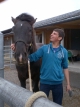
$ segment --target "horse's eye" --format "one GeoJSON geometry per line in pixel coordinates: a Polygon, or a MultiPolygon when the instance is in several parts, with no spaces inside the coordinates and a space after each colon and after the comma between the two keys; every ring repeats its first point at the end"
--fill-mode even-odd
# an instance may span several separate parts
{"type": "Polygon", "coordinates": [[[33,33],[30,31],[29,34],[30,35],[33,33]]]}

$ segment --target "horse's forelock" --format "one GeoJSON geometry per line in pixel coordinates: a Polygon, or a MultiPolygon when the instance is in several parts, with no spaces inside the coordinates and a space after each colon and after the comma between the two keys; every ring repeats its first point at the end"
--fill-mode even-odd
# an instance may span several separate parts
{"type": "Polygon", "coordinates": [[[26,13],[23,13],[16,17],[17,20],[25,21],[29,22],[33,22],[35,20],[34,17],[26,13]]]}

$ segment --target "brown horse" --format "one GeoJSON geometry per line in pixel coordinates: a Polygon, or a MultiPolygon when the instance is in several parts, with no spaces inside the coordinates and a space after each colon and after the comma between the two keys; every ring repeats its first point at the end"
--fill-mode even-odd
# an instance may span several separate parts
{"type": "MultiPolygon", "coordinates": [[[[15,18],[12,17],[12,22],[13,20],[14,25],[12,29],[14,34],[13,38],[15,45],[15,52],[14,56],[16,60],[16,66],[18,73],[18,77],[20,81],[22,87],[26,88],[26,79],[30,78],[29,77],[28,72],[28,55],[29,55],[36,51],[37,49],[35,42],[34,36],[34,32],[33,25],[35,22],[36,21],[33,16],[32,16],[28,14],[24,13],[15,18]]],[[[36,61],[38,62],[30,62],[31,77],[34,84],[33,85],[33,91],[35,92],[39,91],[38,82],[39,84],[40,68],[40,60],[36,61]]]]}

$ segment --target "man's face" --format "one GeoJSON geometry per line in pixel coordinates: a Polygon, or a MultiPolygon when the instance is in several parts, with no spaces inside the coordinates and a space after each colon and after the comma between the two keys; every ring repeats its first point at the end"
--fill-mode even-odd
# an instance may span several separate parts
{"type": "Polygon", "coordinates": [[[62,38],[63,37],[59,37],[59,33],[55,31],[53,31],[50,36],[50,42],[56,42],[61,40],[62,38]]]}

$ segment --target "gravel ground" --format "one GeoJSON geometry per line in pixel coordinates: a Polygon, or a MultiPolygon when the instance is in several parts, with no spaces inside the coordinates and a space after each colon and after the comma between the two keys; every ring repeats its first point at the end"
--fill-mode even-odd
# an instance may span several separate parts
{"type": "MultiPolygon", "coordinates": [[[[80,89],[78,89],[74,87],[72,87],[73,95],[72,97],[69,97],[69,95],[66,91],[65,92],[66,88],[64,83],[64,91],[63,102],[62,106],[63,104],[63,107],[80,107],[80,89]]],[[[6,68],[4,71],[4,78],[9,81],[18,85],[20,85],[17,75],[17,71],[14,69],[10,70],[12,69],[6,68]]],[[[49,99],[52,100],[52,96],[50,91],[49,99]]],[[[29,85],[27,80],[27,86],[26,84],[27,89],[29,89],[29,85]]],[[[5,107],[9,107],[9,106],[5,104],[5,107]]]]}

